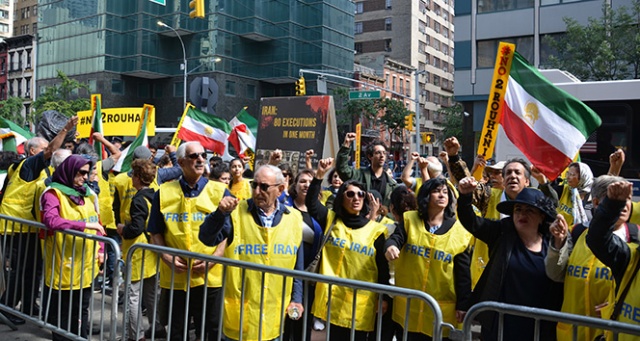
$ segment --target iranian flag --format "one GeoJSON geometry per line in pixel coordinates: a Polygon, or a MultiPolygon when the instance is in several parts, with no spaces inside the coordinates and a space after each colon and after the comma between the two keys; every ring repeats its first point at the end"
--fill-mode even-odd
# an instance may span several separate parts
{"type": "Polygon", "coordinates": [[[0,139],[3,141],[0,144],[0,151],[14,151],[20,153],[24,152],[24,147],[23,143],[34,136],[32,133],[11,121],[0,117],[0,139]]]}
{"type": "Polygon", "coordinates": [[[101,95],[97,94],[91,94],[91,101],[92,109],[93,113],[92,118],[91,132],[89,136],[89,144],[93,146],[96,153],[98,155],[103,159],[107,157],[107,154],[105,150],[104,146],[101,142],[97,141],[93,138],[93,133],[97,132],[99,133],[103,133],[102,119],[101,106],[101,95]]]}
{"type": "Polygon", "coordinates": [[[139,124],[138,133],[136,137],[131,144],[130,144],[122,151],[121,156],[118,160],[113,168],[114,171],[119,172],[129,172],[131,169],[131,165],[133,158],[134,151],[137,147],[142,146],[148,146],[147,127],[148,120],[148,116],[150,111],[150,105],[145,104],[143,108],[143,112],[142,116],[143,118],[139,124]]]}
{"type": "Polygon", "coordinates": [[[601,125],[601,120],[596,113],[579,100],[561,89],[555,86],[540,74],[537,69],[528,64],[526,60],[516,52],[512,64],[506,93],[504,98],[505,104],[501,123],[507,136],[516,147],[544,174],[553,181],[570,163],[586,140],[601,125]]]}
{"type": "Polygon", "coordinates": [[[223,156],[227,146],[227,141],[231,128],[228,122],[223,119],[214,116],[203,112],[195,108],[190,106],[187,111],[184,117],[178,134],[178,138],[184,141],[197,141],[201,143],[203,147],[223,156]]]}
{"type": "Polygon", "coordinates": [[[256,119],[247,112],[245,107],[229,122],[232,128],[231,134],[230,134],[228,139],[240,157],[244,157],[247,150],[251,152],[255,152],[256,139],[258,126],[258,120],[256,119]]]}

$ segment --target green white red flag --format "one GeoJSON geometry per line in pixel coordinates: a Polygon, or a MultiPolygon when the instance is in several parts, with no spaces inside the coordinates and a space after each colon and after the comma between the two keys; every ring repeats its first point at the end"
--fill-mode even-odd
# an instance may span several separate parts
{"type": "Polygon", "coordinates": [[[137,147],[142,146],[148,146],[147,127],[151,105],[145,104],[143,108],[142,119],[139,126],[137,135],[133,142],[126,147],[122,152],[122,156],[119,158],[114,167],[113,170],[119,172],[129,172],[131,169],[131,165],[133,158],[134,151],[137,147]]]}
{"type": "Polygon", "coordinates": [[[258,120],[256,119],[247,112],[245,107],[229,122],[232,129],[228,139],[240,157],[244,157],[248,149],[251,152],[255,153],[255,149],[258,126],[258,120]]]}
{"type": "Polygon", "coordinates": [[[24,152],[24,147],[23,143],[34,136],[34,134],[11,121],[0,117],[0,139],[3,141],[0,144],[0,151],[14,151],[20,153],[24,152]]]}
{"type": "Polygon", "coordinates": [[[93,111],[92,119],[91,132],[89,136],[89,144],[93,146],[96,153],[98,155],[103,159],[107,157],[107,154],[103,144],[93,138],[93,133],[97,132],[99,133],[103,133],[102,119],[101,106],[101,95],[97,94],[92,94],[91,97],[92,113],[93,111]]]}
{"type": "Polygon", "coordinates": [[[537,69],[527,63],[525,59],[516,52],[511,66],[510,75],[504,100],[505,104],[501,124],[507,136],[511,141],[530,161],[534,165],[551,180],[555,179],[571,162],[590,134],[594,132],[601,124],[601,120],[597,114],[582,102],[563,90],[555,86],[540,74],[537,69]]]}
{"type": "Polygon", "coordinates": [[[223,155],[227,147],[227,140],[231,131],[231,127],[228,122],[220,118],[203,112],[189,105],[186,114],[183,118],[177,137],[183,141],[197,141],[201,143],[203,147],[220,155],[223,155]]]}

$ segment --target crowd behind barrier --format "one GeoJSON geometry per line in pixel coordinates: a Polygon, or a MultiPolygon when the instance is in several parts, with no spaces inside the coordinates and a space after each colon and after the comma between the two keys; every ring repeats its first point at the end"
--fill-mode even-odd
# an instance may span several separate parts
{"type": "MultiPolygon", "coordinates": [[[[611,331],[612,339],[616,340],[619,332],[640,337],[640,326],[541,309],[491,302],[483,302],[474,306],[468,311],[461,329],[442,322],[442,314],[436,301],[430,296],[420,291],[353,280],[324,276],[313,273],[277,268],[219,257],[206,255],[149,244],[134,244],[126,255],[127,265],[136,252],[166,253],[178,257],[183,257],[189,261],[198,260],[223,266],[223,293],[228,269],[233,267],[242,269],[244,277],[249,271],[259,271],[264,279],[265,274],[274,274],[282,277],[284,283],[285,277],[293,277],[305,280],[306,289],[312,283],[321,282],[333,286],[347,287],[355,291],[370,291],[379,296],[406,297],[408,301],[406,314],[412,304],[425,304],[434,314],[434,340],[441,340],[443,332],[447,331],[451,340],[473,340],[472,325],[478,314],[489,311],[498,313],[502,323],[504,315],[514,315],[533,319],[538,326],[541,321],[565,322],[573,327],[575,341],[578,326],[586,326],[603,330],[611,331]]],[[[114,289],[111,298],[105,294],[105,288],[101,288],[91,299],[90,320],[90,335],[101,340],[126,340],[128,335],[129,310],[132,308],[125,304],[120,311],[118,304],[119,290],[114,289]]],[[[60,313],[70,313],[68,304],[61,302],[56,306],[33,313],[5,305],[10,296],[4,295],[0,303],[0,311],[23,318],[41,327],[60,334],[71,339],[84,340],[77,335],[67,332],[65,326],[48,323],[47,318],[55,308],[60,313]]],[[[111,243],[117,255],[120,255],[120,247],[108,238],[71,231],[59,231],[54,233],[72,236],[76,244],[82,245],[92,240],[104,243],[111,243]]],[[[19,225],[26,229],[32,228],[47,234],[46,228],[41,224],[1,215],[4,230],[8,224],[19,225]]],[[[124,283],[125,303],[128,300],[132,274],[131,267],[125,267],[123,272],[118,271],[123,277],[117,276],[118,283],[124,283]]],[[[160,302],[154,307],[147,307],[147,315],[150,321],[162,320],[160,302]]],[[[261,314],[280,314],[283,320],[286,313],[283,307],[280,312],[272,312],[269,305],[263,304],[260,307],[261,314]]],[[[160,257],[154,264],[145,264],[143,260],[139,271],[144,272],[146,267],[160,268],[160,257]]],[[[37,287],[41,303],[45,287],[44,276],[37,287]]],[[[168,301],[162,302],[171,311],[173,289],[167,293],[168,301]]],[[[376,322],[378,326],[375,339],[381,340],[380,330],[381,318],[377,317],[376,322]]],[[[7,234],[3,234],[2,245],[3,249],[10,247],[7,234]]],[[[136,323],[142,323],[142,309],[140,305],[136,323]]],[[[304,310],[302,320],[306,328],[308,310],[304,310]]],[[[218,328],[219,333],[214,339],[223,341],[222,328],[218,328]]],[[[14,299],[23,299],[24,292],[14,293],[14,299]]],[[[221,305],[219,327],[223,325],[224,317],[221,305]]],[[[91,269],[91,276],[105,276],[98,273],[98,269],[91,269]]],[[[168,314],[164,317],[169,327],[172,314],[168,314]]],[[[328,341],[331,333],[329,323],[325,334],[328,341]]],[[[397,340],[406,340],[406,334],[397,336],[397,340]]],[[[23,273],[23,276],[35,278],[36,274],[23,273]]],[[[183,340],[188,340],[190,335],[185,332],[183,340]]],[[[7,278],[6,287],[11,286],[11,281],[7,278]]],[[[240,306],[240,315],[243,316],[244,307],[240,306]]],[[[60,263],[59,267],[68,266],[68,263],[60,263]]],[[[156,292],[156,302],[161,296],[156,292]]],[[[285,323],[280,323],[281,333],[285,323]]],[[[305,290],[305,304],[307,299],[307,290],[305,290]]],[[[201,334],[195,336],[199,339],[203,339],[201,334]]],[[[62,243],[61,248],[69,246],[62,243]]],[[[380,299],[378,309],[382,308],[380,299]]],[[[151,339],[160,339],[154,335],[151,339]]],[[[241,317],[240,324],[245,320],[241,317]]],[[[8,262],[5,254],[5,264],[8,262]]]]}

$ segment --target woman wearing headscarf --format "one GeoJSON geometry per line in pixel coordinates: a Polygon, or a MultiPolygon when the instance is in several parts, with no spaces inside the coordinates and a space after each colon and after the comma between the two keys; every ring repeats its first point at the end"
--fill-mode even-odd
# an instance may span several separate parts
{"type": "MultiPolygon", "coordinates": [[[[389,276],[388,264],[384,256],[384,244],[388,227],[368,219],[369,208],[366,202],[366,192],[363,183],[352,180],[343,183],[337,193],[332,210],[328,209],[320,203],[319,196],[324,175],[331,168],[333,158],[319,160],[315,177],[311,183],[306,198],[306,205],[310,215],[324,227],[324,233],[329,233],[329,238],[323,249],[322,259],[319,266],[319,272],[324,275],[383,284],[388,284],[389,276]]],[[[330,323],[330,340],[349,340],[352,326],[352,314],[355,314],[355,340],[366,340],[368,333],[374,330],[378,295],[371,292],[357,291],[357,308],[353,311],[353,289],[335,285],[330,288],[325,282],[316,284],[315,300],[312,309],[313,315],[330,323]],[[331,296],[331,307],[329,317],[327,304],[331,296]]],[[[382,309],[387,306],[385,301],[382,309]]]]}
{"type": "MultiPolygon", "coordinates": [[[[71,155],[59,165],[52,177],[52,182],[40,198],[42,222],[49,229],[44,237],[43,254],[44,252],[45,274],[43,300],[45,308],[44,316],[49,315],[48,322],[83,338],[87,337],[91,321],[89,319],[89,307],[92,293],[91,286],[94,279],[98,274],[100,245],[95,241],[55,232],[57,230],[65,230],[69,229],[95,235],[104,235],[104,228],[99,224],[97,204],[97,197],[86,184],[92,165],[91,161],[79,155],[71,155]]],[[[53,333],[53,340],[66,340],[66,338],[53,333]]]]}
{"type": "MultiPolygon", "coordinates": [[[[552,238],[556,244],[561,244],[564,237],[560,234],[552,236],[549,231],[549,225],[557,219],[555,204],[540,191],[532,188],[525,188],[512,200],[502,202],[497,205],[498,212],[509,216],[498,221],[485,219],[476,215],[472,206],[472,194],[478,183],[472,176],[459,181],[458,218],[464,227],[476,237],[487,244],[491,257],[473,292],[471,303],[494,301],[524,306],[554,310],[561,308],[563,287],[561,283],[555,282],[546,275],[544,262],[552,238]]],[[[494,313],[482,313],[478,319],[482,326],[482,340],[497,340],[499,327],[503,329],[504,340],[533,340],[535,324],[534,319],[505,315],[503,325],[498,325],[498,316],[494,313]]],[[[540,340],[556,340],[556,323],[541,321],[540,326],[540,340]]]]}
{"type": "MultiPolygon", "coordinates": [[[[435,178],[427,181],[421,186],[417,196],[418,210],[405,212],[393,234],[386,242],[386,259],[395,263],[395,281],[397,286],[424,291],[436,299],[441,309],[444,322],[454,325],[461,322],[467,309],[471,293],[470,256],[469,246],[472,236],[464,228],[456,218],[454,208],[454,195],[448,190],[446,178],[435,178]]],[[[395,297],[393,320],[404,327],[407,317],[408,340],[430,340],[433,336],[433,315],[424,302],[411,302],[409,316],[405,316],[407,302],[406,298],[395,297]]]]}
{"type": "Polygon", "coordinates": [[[591,189],[594,179],[593,173],[587,164],[580,162],[574,162],[569,165],[566,174],[566,180],[564,184],[548,186],[545,186],[547,179],[538,171],[532,166],[532,174],[541,185],[540,189],[546,194],[548,190],[553,190],[557,193],[561,193],[556,211],[564,217],[571,231],[574,225],[587,223],[591,218],[591,210],[592,206],[591,199],[591,189]]]}

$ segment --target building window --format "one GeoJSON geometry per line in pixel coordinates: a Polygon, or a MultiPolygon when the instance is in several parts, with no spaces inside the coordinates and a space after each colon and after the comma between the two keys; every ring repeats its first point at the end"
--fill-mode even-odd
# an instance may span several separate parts
{"type": "Polygon", "coordinates": [[[385,8],[387,9],[391,9],[392,7],[392,0],[385,0],[385,8]]]}
{"type": "Polygon", "coordinates": [[[34,17],[37,16],[37,7],[39,6],[35,5],[32,8],[32,14],[34,17]]]}
{"type": "Polygon", "coordinates": [[[400,93],[404,93],[404,81],[401,77],[399,80],[399,91],[400,93]]]}
{"type": "Polygon", "coordinates": [[[97,81],[94,79],[89,79],[87,82],[89,92],[92,93],[97,93],[97,81]]]}
{"type": "Polygon", "coordinates": [[[363,7],[364,2],[356,2],[355,5],[355,14],[360,14],[364,12],[363,7]]]}
{"type": "Polygon", "coordinates": [[[357,34],[361,34],[363,31],[363,23],[361,22],[355,22],[355,28],[354,33],[357,34]]]}
{"type": "Polygon", "coordinates": [[[385,42],[385,51],[387,52],[391,52],[392,50],[392,40],[390,39],[386,39],[385,42]]]}
{"type": "Polygon", "coordinates": [[[424,42],[420,41],[419,42],[419,51],[420,53],[424,53],[426,50],[426,44],[424,42]]]}
{"type": "Polygon", "coordinates": [[[385,88],[388,89],[390,88],[390,74],[388,73],[386,73],[385,82],[385,88]]]}
{"type": "Polygon", "coordinates": [[[396,91],[396,88],[397,78],[394,74],[392,77],[392,82],[391,89],[392,91],[396,91]]]}
{"type": "Polygon", "coordinates": [[[440,77],[436,75],[434,75],[433,80],[433,84],[436,86],[440,86],[440,77]]]}
{"type": "Polygon", "coordinates": [[[111,82],[111,92],[117,94],[123,94],[124,92],[124,83],[122,80],[118,79],[112,79],[111,82]]]}
{"type": "MultiPolygon", "coordinates": [[[[502,11],[518,9],[529,8],[533,8],[534,0],[518,0],[510,1],[488,0],[479,0],[477,3],[477,12],[482,13],[502,11]]],[[[552,1],[542,1],[540,5],[546,5],[554,2],[552,1]]]]}
{"type": "Polygon", "coordinates": [[[235,96],[236,94],[236,84],[234,81],[226,80],[225,85],[225,94],[229,96],[235,96]]]}
{"type": "Polygon", "coordinates": [[[426,23],[424,21],[420,20],[419,19],[419,24],[418,29],[419,27],[419,32],[424,33],[422,34],[426,33],[426,23]]]}
{"type": "Polygon", "coordinates": [[[246,89],[246,98],[251,99],[255,99],[256,97],[256,86],[252,84],[247,84],[246,89]]]}
{"type": "Polygon", "coordinates": [[[183,87],[184,89],[183,82],[176,82],[174,83],[173,84],[173,97],[183,97],[184,92],[183,87]]]}
{"type": "Polygon", "coordinates": [[[362,53],[363,49],[363,44],[358,42],[354,44],[354,48],[356,53],[362,53]]]}
{"type": "Polygon", "coordinates": [[[405,95],[409,95],[411,91],[410,86],[410,80],[406,80],[405,83],[405,91],[406,89],[405,95]]]}
{"type": "Polygon", "coordinates": [[[37,33],[37,23],[33,23],[32,27],[32,31],[34,35],[37,33]]]}
{"type": "Polygon", "coordinates": [[[392,18],[385,18],[385,30],[387,31],[391,31],[392,29],[392,18]]]}
{"type": "Polygon", "coordinates": [[[495,64],[495,60],[498,47],[500,41],[504,41],[510,43],[517,44],[517,50],[526,60],[532,61],[534,56],[533,49],[533,36],[526,36],[528,37],[508,38],[504,38],[493,40],[485,40],[477,42],[477,66],[480,68],[493,68],[495,64]]]}

